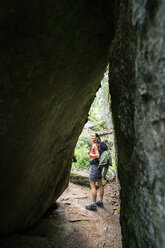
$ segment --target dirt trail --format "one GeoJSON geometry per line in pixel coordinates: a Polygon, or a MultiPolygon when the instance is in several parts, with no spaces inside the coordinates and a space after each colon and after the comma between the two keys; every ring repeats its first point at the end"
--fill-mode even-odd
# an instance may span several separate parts
{"type": "Polygon", "coordinates": [[[85,205],[91,203],[91,196],[90,189],[88,188],[70,183],[69,187],[67,189],[59,199],[60,206],[59,210],[60,212],[60,208],[65,210],[68,220],[73,223],[75,230],[69,237],[65,244],[67,248],[82,248],[92,248],[96,247],[100,248],[104,247],[111,248],[122,248],[121,239],[121,233],[119,221],[118,205],[116,186],[116,182],[114,181],[105,185],[104,205],[104,209],[97,208],[97,212],[89,211],[85,209],[85,205]]]}
{"type": "Polygon", "coordinates": [[[90,189],[86,187],[70,183],[68,187],[58,200],[54,207],[45,214],[36,225],[21,233],[7,236],[0,240],[0,248],[122,248],[121,239],[121,234],[119,220],[119,214],[117,210],[118,203],[115,180],[105,185],[104,209],[97,208],[99,209],[94,212],[86,210],[84,205],[91,203],[91,196],[90,189]]]}

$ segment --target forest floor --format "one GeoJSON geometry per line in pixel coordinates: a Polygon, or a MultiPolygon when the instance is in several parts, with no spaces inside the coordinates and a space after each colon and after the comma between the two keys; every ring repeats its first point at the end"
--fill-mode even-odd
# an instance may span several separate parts
{"type": "Polygon", "coordinates": [[[53,208],[46,213],[36,225],[27,230],[23,233],[10,235],[3,239],[0,244],[0,247],[5,248],[77,248],[122,248],[121,239],[121,233],[119,221],[119,207],[115,178],[104,186],[105,195],[104,193],[104,208],[102,209],[98,207],[96,211],[89,211],[85,209],[85,205],[91,204],[91,193],[89,187],[74,184],[70,182],[69,186],[57,201],[53,208]]]}

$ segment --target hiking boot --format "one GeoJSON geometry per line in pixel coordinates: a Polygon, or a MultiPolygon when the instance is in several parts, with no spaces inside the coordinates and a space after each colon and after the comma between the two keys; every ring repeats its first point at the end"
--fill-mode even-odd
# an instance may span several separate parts
{"type": "Polygon", "coordinates": [[[103,202],[99,200],[98,202],[97,200],[97,206],[101,208],[104,208],[103,202]]]}
{"type": "Polygon", "coordinates": [[[87,205],[84,207],[88,210],[95,211],[97,211],[97,205],[93,203],[89,204],[91,205],[87,205]]]}

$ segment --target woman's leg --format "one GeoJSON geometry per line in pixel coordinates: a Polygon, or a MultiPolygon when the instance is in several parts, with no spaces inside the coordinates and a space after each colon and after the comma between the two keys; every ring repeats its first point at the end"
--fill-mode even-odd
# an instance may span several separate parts
{"type": "Polygon", "coordinates": [[[96,188],[95,184],[97,183],[94,182],[90,182],[91,191],[92,195],[92,201],[95,202],[96,202],[97,194],[96,188]]]}
{"type": "Polygon", "coordinates": [[[97,181],[99,188],[99,192],[100,200],[103,200],[104,190],[103,184],[102,183],[102,179],[101,179],[97,181]]]}

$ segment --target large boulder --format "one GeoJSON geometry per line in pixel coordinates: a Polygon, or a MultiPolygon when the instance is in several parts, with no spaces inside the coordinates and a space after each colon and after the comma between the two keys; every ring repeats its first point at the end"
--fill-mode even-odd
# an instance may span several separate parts
{"type": "Polygon", "coordinates": [[[116,1],[115,10],[115,37],[112,45],[110,49],[110,87],[112,103],[111,105],[113,116],[114,127],[116,136],[116,150],[118,166],[118,174],[121,188],[120,192],[121,206],[121,224],[124,248],[139,248],[143,247],[158,248],[165,248],[165,182],[164,178],[165,172],[165,90],[165,35],[165,1],[160,0],[154,1],[123,1],[116,1]]]}
{"type": "Polygon", "coordinates": [[[89,108],[102,78],[108,62],[108,48],[113,35],[110,1],[88,1],[84,0],[76,1],[71,0],[27,1],[13,1],[1,2],[0,26],[1,30],[0,45],[0,104],[0,200],[0,235],[24,229],[28,226],[34,224],[49,207],[61,194],[68,184],[72,156],[76,142],[87,118],[89,108]]]}

